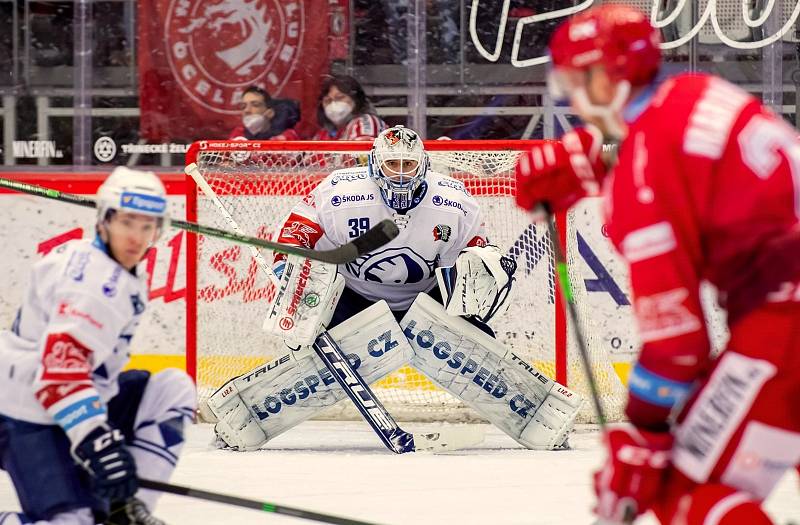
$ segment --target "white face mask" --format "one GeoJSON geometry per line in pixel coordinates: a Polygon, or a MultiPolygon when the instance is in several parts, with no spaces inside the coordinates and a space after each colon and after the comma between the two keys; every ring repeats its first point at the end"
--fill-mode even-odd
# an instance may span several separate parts
{"type": "Polygon", "coordinates": [[[345,122],[352,113],[354,107],[349,103],[345,101],[333,101],[324,107],[324,112],[327,118],[337,126],[345,122]]]}
{"type": "Polygon", "coordinates": [[[266,126],[267,120],[263,114],[250,114],[243,116],[242,120],[244,125],[250,133],[255,134],[263,131],[266,126]]]}

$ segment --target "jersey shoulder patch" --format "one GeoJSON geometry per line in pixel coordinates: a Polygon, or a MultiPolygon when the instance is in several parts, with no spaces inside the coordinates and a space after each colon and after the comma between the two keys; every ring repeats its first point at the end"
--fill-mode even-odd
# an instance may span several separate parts
{"type": "Polygon", "coordinates": [[[427,207],[435,208],[452,213],[460,211],[465,217],[471,217],[479,212],[479,206],[477,201],[469,191],[463,182],[454,178],[442,175],[436,172],[429,172],[426,178],[428,186],[428,193],[423,201],[423,205],[427,207]]]}

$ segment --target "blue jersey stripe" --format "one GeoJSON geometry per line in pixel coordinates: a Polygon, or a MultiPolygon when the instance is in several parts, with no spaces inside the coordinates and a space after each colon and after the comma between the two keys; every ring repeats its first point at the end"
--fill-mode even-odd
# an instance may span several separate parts
{"type": "Polygon", "coordinates": [[[648,370],[637,362],[629,377],[629,387],[631,394],[652,404],[663,407],[671,407],[683,400],[690,390],[692,382],[679,382],[665,378],[648,370]]]}
{"type": "Polygon", "coordinates": [[[106,408],[104,404],[98,396],[92,396],[78,401],[57,412],[54,416],[55,421],[66,431],[87,420],[106,413],[106,408]]]}

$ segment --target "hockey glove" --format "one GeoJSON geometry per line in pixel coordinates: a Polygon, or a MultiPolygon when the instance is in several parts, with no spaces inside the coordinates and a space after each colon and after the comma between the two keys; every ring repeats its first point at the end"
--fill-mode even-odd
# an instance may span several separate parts
{"type": "Polygon", "coordinates": [[[124,444],[124,437],[118,429],[112,429],[107,426],[103,425],[91,431],[75,448],[73,454],[78,464],[88,471],[92,479],[92,490],[98,497],[111,501],[126,500],[134,495],[137,489],[136,465],[132,456],[124,444]]]}
{"type": "Polygon", "coordinates": [[[602,144],[602,135],[599,130],[591,126],[577,128],[563,136],[559,142],[548,142],[535,146],[529,151],[520,156],[516,169],[516,201],[519,206],[528,211],[533,211],[536,206],[544,202],[548,203],[554,212],[565,211],[577,201],[585,196],[598,194],[600,183],[605,174],[605,167],[601,158],[602,144]]]}
{"type": "Polygon", "coordinates": [[[461,316],[476,316],[481,322],[486,323],[495,316],[504,313],[509,307],[508,297],[514,280],[513,275],[516,270],[516,261],[510,257],[504,256],[496,245],[469,247],[461,251],[454,266],[448,267],[440,267],[436,269],[437,282],[447,311],[450,315],[461,316]]]}
{"type": "Polygon", "coordinates": [[[673,439],[672,434],[667,432],[650,432],[629,425],[606,431],[605,440],[608,457],[602,469],[594,474],[595,490],[598,500],[595,512],[605,523],[629,523],[638,515],[647,511],[655,500],[662,485],[664,474],[668,466],[673,439]]]}

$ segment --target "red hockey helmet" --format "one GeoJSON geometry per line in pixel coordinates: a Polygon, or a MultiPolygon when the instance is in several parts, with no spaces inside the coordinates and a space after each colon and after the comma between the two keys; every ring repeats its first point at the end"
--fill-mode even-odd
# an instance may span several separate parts
{"type": "Polygon", "coordinates": [[[654,78],[660,66],[661,52],[658,46],[661,41],[660,32],[653,27],[644,13],[635,8],[620,4],[606,4],[582,12],[570,18],[558,28],[552,37],[549,46],[551,56],[554,67],[576,70],[585,70],[594,65],[602,64],[613,81],[627,81],[633,86],[646,84],[654,78]]]}

